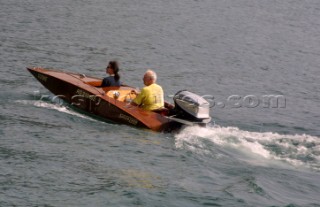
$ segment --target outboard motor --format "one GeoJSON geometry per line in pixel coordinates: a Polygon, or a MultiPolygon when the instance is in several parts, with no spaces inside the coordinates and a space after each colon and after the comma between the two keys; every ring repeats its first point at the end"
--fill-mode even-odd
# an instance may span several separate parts
{"type": "Polygon", "coordinates": [[[175,117],[177,118],[186,120],[200,124],[202,123],[206,124],[206,123],[210,122],[211,118],[209,113],[210,113],[210,103],[200,96],[186,90],[182,90],[182,91],[177,92],[173,98],[175,105],[174,111],[175,113],[175,117]]]}

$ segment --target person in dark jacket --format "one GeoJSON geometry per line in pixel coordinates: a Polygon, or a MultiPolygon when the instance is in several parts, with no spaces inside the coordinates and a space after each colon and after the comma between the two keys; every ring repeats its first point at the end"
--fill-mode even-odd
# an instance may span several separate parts
{"type": "Polygon", "coordinates": [[[119,86],[121,85],[120,80],[120,75],[118,74],[119,70],[118,62],[116,61],[110,61],[106,69],[106,73],[110,75],[109,76],[103,79],[101,86],[102,87],[115,86],[119,86]]]}

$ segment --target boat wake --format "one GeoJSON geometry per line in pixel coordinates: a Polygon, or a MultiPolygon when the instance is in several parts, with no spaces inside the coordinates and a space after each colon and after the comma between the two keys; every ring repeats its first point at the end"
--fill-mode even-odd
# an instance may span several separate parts
{"type": "Polygon", "coordinates": [[[82,114],[76,112],[71,109],[67,106],[63,104],[54,102],[48,102],[41,100],[17,100],[16,103],[18,103],[26,105],[35,105],[33,106],[44,108],[58,111],[64,113],[74,116],[81,117],[79,118],[87,119],[92,121],[96,121],[95,120],[89,117],[82,114]]]}
{"type": "Polygon", "coordinates": [[[320,172],[320,138],[318,137],[307,135],[286,135],[270,132],[253,132],[245,131],[235,127],[230,127],[212,126],[207,128],[195,127],[187,127],[178,134],[175,135],[175,144],[177,148],[189,150],[198,154],[212,155],[218,158],[227,156],[236,159],[240,159],[257,165],[276,164],[280,164],[287,163],[295,167],[307,167],[320,172]]]}

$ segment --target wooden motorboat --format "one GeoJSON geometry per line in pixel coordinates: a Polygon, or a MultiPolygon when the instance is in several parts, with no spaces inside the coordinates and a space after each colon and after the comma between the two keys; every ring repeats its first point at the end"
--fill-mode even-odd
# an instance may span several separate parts
{"type": "Polygon", "coordinates": [[[185,125],[200,125],[205,126],[211,119],[209,112],[209,103],[204,99],[199,96],[188,91],[179,91],[174,97],[175,106],[165,102],[165,108],[154,111],[147,111],[137,106],[130,105],[130,101],[134,99],[136,95],[130,91],[135,89],[134,87],[123,85],[119,87],[100,87],[102,80],[101,78],[92,77],[81,74],[52,69],[48,69],[37,67],[29,67],[27,68],[37,80],[57,97],[77,108],[84,111],[97,116],[105,120],[153,130],[159,132],[163,131],[168,132],[179,129],[185,125]]]}

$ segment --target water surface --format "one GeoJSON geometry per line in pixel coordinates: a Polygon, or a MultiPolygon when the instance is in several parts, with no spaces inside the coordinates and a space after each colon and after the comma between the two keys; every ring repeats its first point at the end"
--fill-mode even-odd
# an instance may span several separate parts
{"type": "Polygon", "coordinates": [[[1,1],[0,16],[0,58],[1,64],[0,91],[0,206],[215,206],[319,206],[320,180],[319,82],[320,74],[319,15],[320,3],[316,1],[281,0],[263,1],[244,0],[234,1],[215,1],[205,0],[176,2],[164,0],[154,1],[104,1],[100,0],[80,1],[13,1],[1,1]],[[216,124],[205,128],[189,127],[177,134],[164,134],[103,122],[73,110],[67,105],[54,102],[51,93],[42,87],[26,70],[26,66],[39,66],[59,69],[103,77],[107,62],[115,58],[120,62],[122,80],[127,84],[143,88],[141,79],[146,69],[151,68],[158,72],[159,84],[163,86],[167,99],[178,90],[185,89],[209,97],[213,106],[211,112],[216,124]],[[258,97],[260,101],[266,95],[281,96],[286,104],[275,107],[259,104],[252,108],[246,97],[258,97]],[[229,96],[241,97],[235,103],[229,96]],[[40,100],[41,95],[48,97],[40,100]]]}

